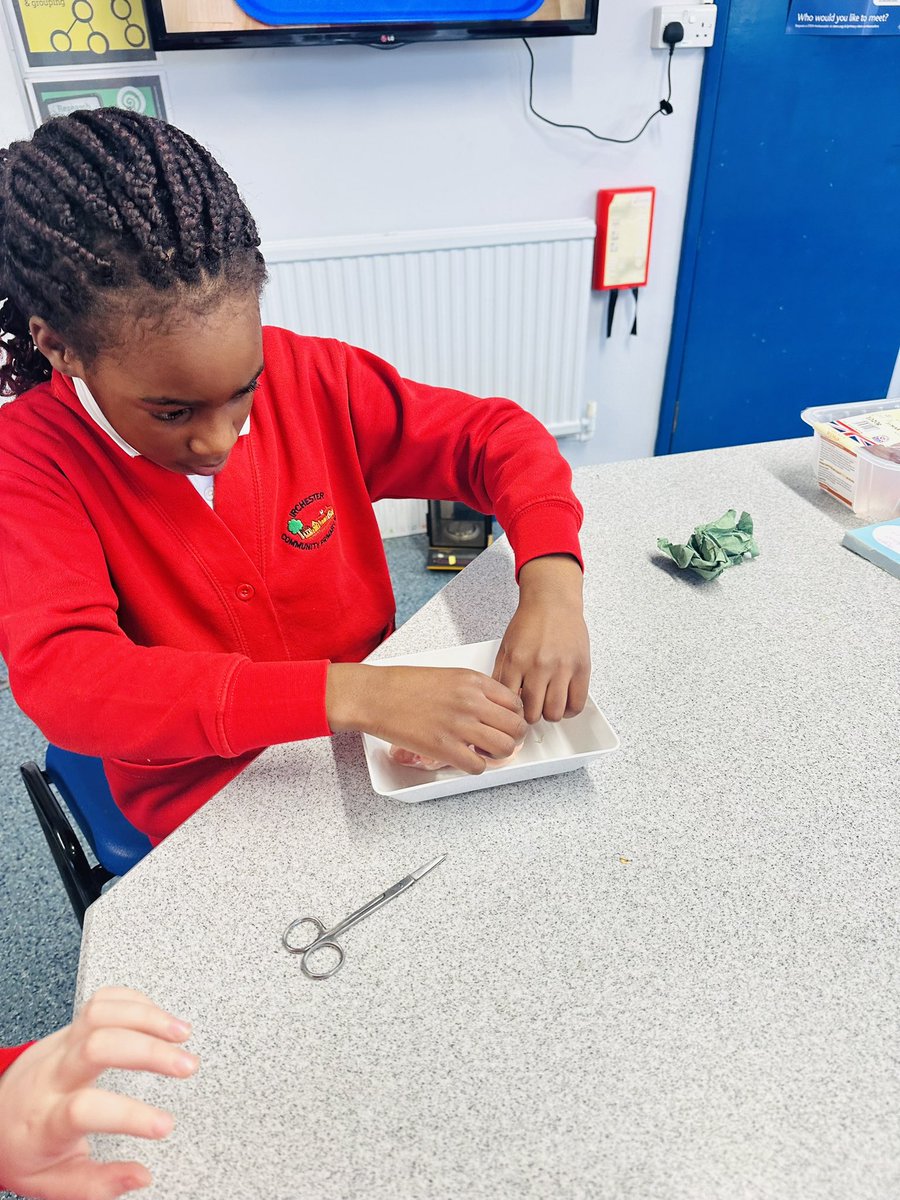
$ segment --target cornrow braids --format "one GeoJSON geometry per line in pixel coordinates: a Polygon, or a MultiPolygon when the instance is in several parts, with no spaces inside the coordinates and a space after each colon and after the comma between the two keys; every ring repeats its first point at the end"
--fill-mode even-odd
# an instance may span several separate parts
{"type": "Polygon", "coordinates": [[[233,181],[207,150],[185,132],[157,119],[113,108],[77,112],[48,121],[29,139],[0,150],[0,395],[15,395],[50,377],[50,364],[33,344],[29,332],[29,318],[39,315],[88,362],[114,337],[123,316],[174,321],[178,308],[201,314],[213,307],[227,289],[262,289],[266,276],[257,228],[233,181]]]}

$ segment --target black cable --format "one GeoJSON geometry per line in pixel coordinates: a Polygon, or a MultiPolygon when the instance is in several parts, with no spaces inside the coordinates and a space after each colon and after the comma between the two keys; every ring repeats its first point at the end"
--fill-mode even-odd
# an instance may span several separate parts
{"type": "Polygon", "coordinates": [[[601,135],[582,125],[555,122],[537,112],[533,104],[533,96],[535,61],[532,50],[527,39],[522,39],[530,58],[529,93],[528,105],[533,115],[542,121],[556,128],[581,130],[598,140],[620,144],[630,144],[638,139],[657,115],[670,115],[673,110],[671,103],[672,86],[671,71],[672,58],[675,48],[675,42],[669,44],[669,55],[667,67],[668,91],[667,97],[660,101],[659,107],[649,116],[640,129],[632,138],[622,139],[601,135]]]}

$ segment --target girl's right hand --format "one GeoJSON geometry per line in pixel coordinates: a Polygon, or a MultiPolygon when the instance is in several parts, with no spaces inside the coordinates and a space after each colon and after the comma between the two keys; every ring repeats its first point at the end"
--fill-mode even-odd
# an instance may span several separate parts
{"type": "Polygon", "coordinates": [[[439,759],[473,775],[485,771],[486,759],[470,747],[477,746],[494,758],[506,758],[512,754],[527,732],[521,698],[506,686],[484,674],[469,669],[366,665],[333,663],[329,666],[325,705],[331,729],[335,732],[352,730],[363,731],[432,759],[439,759]]]}
{"type": "Polygon", "coordinates": [[[200,1061],[178,1045],[190,1035],[190,1027],[131,989],[108,987],[100,989],[79,1011],[71,1024],[27,1048],[0,1077],[0,1186],[40,1200],[108,1200],[151,1183],[150,1173],[138,1162],[99,1163],[91,1158],[87,1135],[104,1131],[158,1140],[168,1136],[175,1122],[170,1114],[133,1098],[94,1087],[98,1075],[110,1068],[147,1071],[180,1078],[194,1074],[200,1061]]]}

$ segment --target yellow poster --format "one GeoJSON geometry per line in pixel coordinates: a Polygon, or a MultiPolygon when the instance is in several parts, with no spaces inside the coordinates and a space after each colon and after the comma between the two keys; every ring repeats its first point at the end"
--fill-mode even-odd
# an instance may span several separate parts
{"type": "Polygon", "coordinates": [[[29,66],[50,66],[108,62],[154,58],[147,22],[142,0],[13,0],[19,27],[29,66]]]}

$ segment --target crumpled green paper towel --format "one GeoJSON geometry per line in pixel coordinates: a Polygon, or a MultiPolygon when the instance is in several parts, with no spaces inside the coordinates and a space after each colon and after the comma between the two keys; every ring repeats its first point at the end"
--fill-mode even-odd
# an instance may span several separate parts
{"type": "Polygon", "coordinates": [[[716,521],[696,527],[686,544],[676,544],[660,537],[657,542],[658,548],[670,556],[680,568],[690,569],[705,579],[714,579],[730,566],[740,563],[747,554],[755,558],[759,553],[759,549],[753,537],[753,522],[749,513],[743,511],[736,521],[736,509],[730,509],[716,521]]]}

